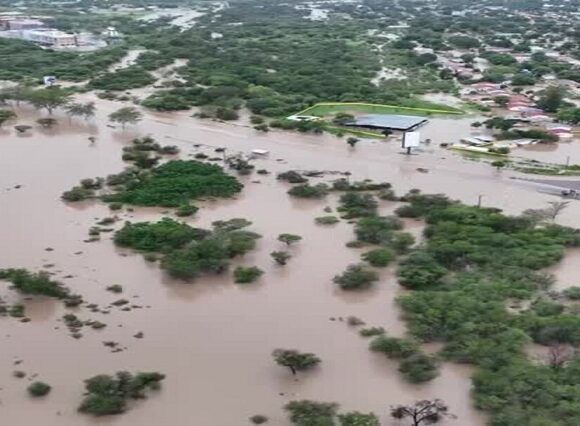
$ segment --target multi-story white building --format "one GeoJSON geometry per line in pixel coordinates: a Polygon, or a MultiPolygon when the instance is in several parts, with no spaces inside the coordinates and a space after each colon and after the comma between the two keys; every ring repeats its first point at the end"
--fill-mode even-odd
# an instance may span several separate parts
{"type": "Polygon", "coordinates": [[[78,46],[77,36],[57,30],[51,29],[36,29],[34,30],[26,30],[22,31],[22,38],[27,40],[47,46],[57,48],[74,47],[78,46]]]}

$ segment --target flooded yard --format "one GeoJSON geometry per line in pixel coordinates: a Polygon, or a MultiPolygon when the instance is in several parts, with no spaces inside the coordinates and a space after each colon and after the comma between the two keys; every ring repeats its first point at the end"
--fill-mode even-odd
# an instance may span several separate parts
{"type": "MultiPolygon", "coordinates": [[[[471,406],[469,368],[445,363],[440,376],[425,386],[403,383],[396,364],[368,351],[368,341],[345,323],[348,316],[355,315],[371,326],[383,326],[391,335],[402,336],[406,329],[395,300],[401,291],[391,267],[380,272],[381,280],[371,291],[351,294],[336,289],[331,277],[359,259],[360,251],[344,247],[353,237],[352,226],[343,221],[329,228],[313,223],[327,205],[334,208],[337,200],[332,196],[326,201],[295,200],[286,195],[287,186],[277,181],[274,173],[291,169],[352,172],[352,179],[371,179],[391,182],[399,194],[416,187],[426,192],[442,192],[473,205],[481,193],[484,205],[500,207],[512,214],[544,204],[553,198],[514,181],[485,164],[475,163],[434,147],[407,157],[397,143],[364,140],[351,150],[343,140],[330,135],[317,136],[275,131],[265,134],[241,125],[196,120],[187,114],[146,113],[144,122],[124,131],[106,125],[106,115],[118,108],[120,104],[82,95],[97,102],[98,112],[94,121],[73,120],[57,115],[60,125],[48,131],[35,127],[28,135],[17,135],[11,126],[0,130],[0,223],[2,267],[25,267],[36,271],[48,264],[55,277],[110,313],[73,310],[80,318],[100,320],[108,325],[102,330],[83,329],[83,338],[73,339],[60,319],[65,310],[53,301],[25,301],[32,322],[22,323],[13,318],[1,318],[3,355],[0,364],[2,415],[6,423],[72,426],[95,424],[137,425],[163,423],[232,426],[247,424],[249,415],[266,414],[273,425],[289,425],[281,407],[292,399],[310,399],[339,402],[343,410],[374,411],[389,426],[388,406],[424,398],[442,398],[459,420],[441,424],[484,425],[485,417],[471,406]],[[234,200],[199,203],[201,209],[188,223],[206,228],[214,220],[242,217],[254,222],[250,229],[263,235],[256,249],[233,264],[256,265],[266,272],[254,286],[234,285],[231,273],[185,283],[170,279],[155,265],[129,251],[116,249],[107,233],[100,242],[86,243],[88,229],[99,219],[113,215],[105,204],[90,202],[68,205],[60,200],[61,193],[87,177],[104,176],[124,169],[120,151],[134,137],[149,134],[162,144],[179,145],[182,159],[201,151],[211,155],[215,148],[226,147],[229,153],[266,149],[271,156],[256,161],[256,167],[270,170],[271,175],[244,177],[245,190],[234,200]],[[95,421],[75,412],[83,392],[82,381],[94,375],[122,370],[160,371],[168,376],[161,392],[122,416],[95,421]],[[323,362],[314,372],[299,375],[297,380],[271,360],[271,351],[280,346],[316,353],[323,362]],[[284,232],[299,234],[304,240],[290,250],[294,256],[284,268],[273,263],[269,252],[282,249],[275,236],[284,232]],[[47,399],[32,401],[25,392],[32,378],[50,383],[54,390],[47,399]],[[111,284],[120,284],[134,308],[127,312],[109,305],[120,297],[105,290],[111,284]],[[124,350],[114,353],[101,342],[116,341],[124,350]],[[22,379],[13,377],[13,370],[24,370],[28,376],[22,379]],[[91,145],[88,136],[97,137],[91,145]],[[133,337],[142,331],[143,339],[133,337]]],[[[422,132],[438,143],[468,124],[457,120],[435,119],[422,132]]],[[[160,209],[137,208],[134,212],[121,210],[116,228],[124,221],[156,220],[164,216],[160,209]]],[[[580,226],[580,204],[572,203],[559,219],[560,223],[580,226]]],[[[17,110],[20,124],[34,124],[39,113],[23,107],[17,110]]],[[[419,237],[423,224],[406,220],[406,229],[419,237]]],[[[0,297],[15,297],[3,286],[0,297]]],[[[382,208],[393,208],[385,201],[382,208]]]]}

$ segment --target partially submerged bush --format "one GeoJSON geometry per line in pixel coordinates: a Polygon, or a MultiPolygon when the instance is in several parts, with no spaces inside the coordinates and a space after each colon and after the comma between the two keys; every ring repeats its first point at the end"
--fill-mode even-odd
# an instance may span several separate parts
{"type": "Polygon", "coordinates": [[[27,389],[29,394],[34,397],[39,397],[46,396],[51,390],[51,386],[43,382],[38,381],[30,384],[27,389]]]}
{"type": "Polygon", "coordinates": [[[152,261],[158,258],[155,253],[164,254],[161,261],[161,267],[174,277],[182,279],[192,279],[203,273],[220,273],[226,270],[229,264],[229,259],[241,255],[254,248],[260,235],[241,229],[252,223],[244,219],[236,219],[214,222],[214,231],[190,227],[186,223],[181,223],[169,218],[165,218],[155,223],[144,222],[134,224],[127,222],[124,227],[115,233],[114,241],[117,245],[147,252],[152,255],[146,259],[152,261]]]}
{"type": "Polygon", "coordinates": [[[369,327],[371,328],[360,329],[359,334],[363,337],[368,337],[377,336],[385,334],[385,329],[382,327],[369,327]]]}
{"type": "Polygon", "coordinates": [[[378,204],[374,197],[370,194],[351,192],[347,192],[339,198],[340,205],[337,210],[347,219],[376,215],[378,204]]]}
{"type": "Polygon", "coordinates": [[[439,365],[435,357],[421,353],[416,353],[402,360],[399,367],[399,371],[402,373],[406,380],[412,383],[420,383],[432,380],[439,375],[439,365]]]}
{"type": "Polygon", "coordinates": [[[358,220],[355,227],[355,234],[358,240],[361,241],[372,244],[390,244],[393,239],[393,231],[402,229],[403,225],[399,218],[392,216],[373,216],[371,217],[364,217],[358,220]]]}
{"type": "Polygon", "coordinates": [[[289,171],[278,174],[277,177],[278,180],[286,181],[289,183],[295,184],[304,183],[308,182],[308,179],[304,177],[298,172],[293,170],[289,170],[289,171]]]}
{"type": "Polygon", "coordinates": [[[352,265],[349,265],[347,269],[341,274],[334,277],[333,281],[345,290],[355,290],[364,289],[370,287],[374,282],[378,280],[378,274],[374,271],[366,268],[365,266],[356,264],[352,265]]]}
{"type": "Polygon", "coordinates": [[[291,254],[285,251],[275,251],[270,254],[273,259],[280,265],[286,265],[287,261],[291,258],[291,254]]]}
{"type": "Polygon", "coordinates": [[[288,192],[289,195],[300,198],[315,198],[317,199],[325,197],[328,193],[328,187],[325,183],[320,183],[315,185],[311,185],[305,184],[292,187],[288,192]]]}
{"type": "Polygon", "coordinates": [[[75,202],[82,201],[95,196],[94,190],[88,189],[81,186],[77,186],[69,190],[64,192],[60,197],[65,201],[71,202],[75,202]]]}
{"type": "Polygon", "coordinates": [[[406,358],[418,352],[419,351],[419,347],[417,343],[411,340],[402,338],[391,337],[384,335],[382,335],[372,340],[370,345],[370,349],[376,352],[380,352],[384,354],[389,358],[394,359],[401,359],[406,358]]]}
{"type": "Polygon", "coordinates": [[[247,267],[238,266],[234,271],[234,278],[236,283],[251,283],[258,279],[263,273],[261,269],[255,266],[247,267]]]}
{"type": "Polygon", "coordinates": [[[194,215],[194,214],[200,209],[196,207],[189,204],[184,204],[179,207],[176,211],[176,216],[181,217],[186,217],[194,215]]]}
{"type": "Polygon", "coordinates": [[[60,299],[64,299],[70,296],[70,291],[60,283],[50,279],[50,275],[46,272],[33,273],[23,269],[0,269],[0,280],[5,280],[11,282],[15,290],[23,294],[30,295],[41,295],[60,299]]]}
{"type": "Polygon", "coordinates": [[[226,174],[221,167],[192,160],[188,161],[177,160],[170,161],[155,168],[149,173],[139,176],[126,189],[120,188],[118,192],[104,197],[106,201],[120,202],[137,205],[169,207],[177,207],[188,203],[192,200],[207,197],[231,197],[241,190],[243,186],[236,178],[226,174]]]}
{"type": "Polygon", "coordinates": [[[315,222],[318,224],[323,225],[331,225],[335,224],[339,222],[339,219],[335,216],[329,215],[327,216],[323,216],[315,218],[315,222]]]}
{"type": "Polygon", "coordinates": [[[159,390],[161,381],[166,377],[164,375],[156,372],[146,373],[138,373],[134,375],[128,372],[117,372],[114,376],[106,375],[98,375],[84,381],[87,393],[79,407],[79,412],[90,414],[97,416],[120,414],[126,411],[128,407],[128,402],[133,399],[142,399],[146,398],[146,392],[150,390],[159,390]]]}
{"type": "Polygon", "coordinates": [[[580,287],[573,286],[566,289],[562,291],[562,294],[567,298],[571,300],[580,300],[580,287]]]}
{"type": "Polygon", "coordinates": [[[386,267],[395,259],[396,255],[391,249],[385,248],[376,248],[378,249],[373,249],[367,252],[362,255],[363,260],[367,261],[371,265],[377,267],[386,267]]]}
{"type": "Polygon", "coordinates": [[[254,424],[263,424],[268,422],[268,417],[263,415],[255,415],[251,417],[250,416],[250,421],[254,424]]]}

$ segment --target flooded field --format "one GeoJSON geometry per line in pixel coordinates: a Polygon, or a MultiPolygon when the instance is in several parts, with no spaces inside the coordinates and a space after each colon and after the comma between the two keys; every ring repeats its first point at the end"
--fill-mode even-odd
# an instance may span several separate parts
{"type": "MultiPolygon", "coordinates": [[[[510,175],[432,146],[412,156],[403,155],[397,142],[363,141],[351,150],[341,138],[272,131],[265,134],[241,125],[196,120],[184,114],[147,113],[143,122],[125,131],[107,126],[105,117],[120,104],[82,95],[97,102],[98,114],[94,121],[85,122],[58,116],[60,124],[49,131],[36,127],[28,134],[18,136],[10,125],[0,131],[0,226],[2,267],[47,268],[72,289],[110,313],[94,313],[84,308],[75,313],[82,319],[95,319],[108,324],[103,330],[83,329],[83,338],[74,340],[60,319],[64,312],[61,304],[43,300],[25,301],[31,322],[24,324],[13,318],[1,318],[0,401],[5,423],[71,426],[95,424],[138,425],[161,423],[232,426],[248,424],[249,415],[266,414],[273,425],[289,425],[281,408],[289,400],[306,398],[340,403],[343,410],[374,411],[389,426],[388,405],[435,397],[445,400],[459,419],[444,424],[483,425],[486,417],[473,408],[470,401],[470,368],[447,363],[438,378],[420,387],[403,382],[395,364],[369,351],[365,340],[343,320],[353,314],[371,326],[381,326],[394,336],[406,332],[394,299],[401,293],[392,267],[381,272],[381,280],[372,291],[353,294],[341,292],[332,284],[332,276],[359,259],[360,251],[343,246],[352,239],[352,226],[344,222],[328,228],[313,223],[327,205],[335,208],[336,200],[306,201],[288,198],[285,185],[276,181],[274,173],[288,169],[350,171],[357,180],[366,178],[391,182],[400,194],[414,187],[427,192],[440,192],[474,205],[481,194],[485,205],[500,207],[511,213],[544,206],[553,197],[538,193],[532,186],[509,179],[510,175]],[[179,145],[183,159],[198,152],[212,153],[215,148],[226,147],[229,153],[268,149],[270,157],[256,161],[256,167],[268,169],[272,175],[244,177],[245,189],[235,200],[202,203],[199,213],[187,222],[204,227],[216,220],[243,217],[253,221],[251,229],[263,235],[257,249],[233,264],[257,265],[266,272],[256,285],[235,286],[231,274],[201,279],[188,284],[166,278],[155,264],[148,263],[139,255],[115,248],[106,233],[100,242],[86,243],[88,229],[100,218],[112,215],[104,204],[89,202],[67,206],[58,197],[84,177],[104,176],[122,170],[121,150],[131,139],[149,133],[161,143],[179,145]],[[82,381],[94,375],[122,370],[160,371],[168,375],[161,392],[120,417],[94,420],[76,413],[83,391],[82,381]],[[279,346],[317,353],[322,360],[321,368],[295,378],[272,362],[271,351],[279,346]],[[275,236],[284,232],[302,235],[304,240],[291,249],[293,257],[285,268],[275,266],[268,253],[282,248],[275,236]],[[24,390],[33,377],[53,385],[53,392],[45,400],[31,400],[24,390]],[[134,307],[128,312],[108,305],[120,297],[105,290],[111,284],[121,284],[134,307]],[[102,341],[117,341],[124,350],[114,354],[102,341]],[[25,370],[27,378],[13,378],[13,370],[25,370]],[[143,339],[132,337],[140,331],[143,339]],[[97,137],[93,145],[87,137],[97,137]]],[[[468,128],[470,119],[435,119],[421,131],[437,144],[468,128]]],[[[158,208],[119,212],[121,220],[156,220],[164,215],[158,208]]],[[[559,223],[580,226],[580,204],[572,203],[559,219],[559,223]]],[[[20,124],[34,124],[39,113],[25,108],[17,110],[20,124]]],[[[421,223],[406,220],[406,229],[419,236],[421,223]]],[[[13,301],[15,296],[3,287],[0,297],[13,301]]],[[[387,201],[380,208],[387,213],[395,206],[387,201]]]]}

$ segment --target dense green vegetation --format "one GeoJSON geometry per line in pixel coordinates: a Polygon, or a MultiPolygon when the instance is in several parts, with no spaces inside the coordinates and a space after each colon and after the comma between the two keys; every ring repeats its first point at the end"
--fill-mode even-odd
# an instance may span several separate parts
{"type": "Polygon", "coordinates": [[[133,66],[113,72],[100,75],[89,82],[89,87],[94,89],[105,90],[126,90],[146,86],[155,82],[155,78],[149,73],[143,69],[137,66],[133,66]]]}
{"type": "Polygon", "coordinates": [[[241,191],[243,186],[235,178],[224,173],[222,168],[216,165],[202,163],[194,160],[187,161],[175,160],[154,168],[149,173],[135,173],[127,172],[122,176],[118,175],[108,179],[108,184],[117,183],[120,179],[124,185],[115,185],[116,193],[102,197],[105,201],[116,202],[146,206],[179,207],[193,200],[206,197],[230,197],[241,191]]]}
{"type": "Polygon", "coordinates": [[[160,389],[160,383],[165,377],[164,375],[156,372],[146,373],[138,373],[134,375],[128,372],[117,372],[114,376],[106,375],[101,375],[95,376],[85,381],[85,386],[87,393],[78,409],[81,412],[98,416],[120,414],[127,410],[129,401],[142,399],[146,398],[147,391],[160,389]]]}
{"type": "Polygon", "coordinates": [[[341,274],[335,276],[333,280],[341,288],[345,290],[356,290],[365,289],[369,287],[378,280],[378,274],[374,271],[369,269],[363,265],[358,264],[348,265],[346,270],[341,274]]]}
{"type": "MultiPolygon", "coordinates": [[[[537,419],[543,419],[544,424],[576,424],[580,418],[573,408],[578,396],[569,392],[570,384],[578,380],[579,359],[573,358],[555,368],[553,363],[535,364],[526,358],[522,349],[527,342],[534,341],[549,348],[555,345],[580,343],[580,318],[567,308],[544,302],[534,304],[531,309],[510,313],[505,306],[511,300],[527,300],[546,290],[552,279],[538,270],[556,263],[563,257],[564,248],[580,245],[580,235],[578,231],[550,223],[542,224],[525,216],[519,217],[506,216],[496,209],[471,207],[452,202],[441,196],[427,196],[415,192],[405,197],[411,204],[401,212],[425,217],[428,225],[425,231],[427,243],[401,262],[399,269],[400,283],[414,292],[401,297],[400,302],[413,335],[423,341],[442,341],[446,344],[442,354],[449,359],[480,366],[474,378],[476,404],[490,413],[492,425],[534,424],[537,419]]],[[[426,365],[423,359],[419,365],[426,365]]]]}
{"type": "Polygon", "coordinates": [[[321,402],[306,400],[290,401],[284,408],[288,412],[290,421],[295,425],[300,426],[332,426],[336,425],[345,426],[379,426],[380,424],[377,416],[373,413],[348,412],[343,414],[338,414],[339,405],[335,403],[321,402]]]}
{"type": "Polygon", "coordinates": [[[29,42],[19,40],[0,38],[0,58],[11,58],[7,60],[2,60],[3,65],[0,71],[0,80],[20,80],[26,78],[33,78],[40,82],[43,75],[54,75],[63,80],[81,81],[94,76],[119,60],[125,55],[126,47],[121,45],[108,47],[94,52],[80,54],[40,48],[29,42]]]}
{"type": "Polygon", "coordinates": [[[65,287],[59,282],[51,280],[50,275],[46,272],[42,272],[34,273],[30,272],[25,269],[0,269],[0,280],[4,280],[10,282],[15,290],[23,294],[30,295],[40,295],[62,299],[70,297],[70,290],[65,287]]]}
{"type": "MultiPolygon", "coordinates": [[[[155,223],[145,222],[132,224],[128,222],[120,230],[115,233],[114,240],[117,245],[147,252],[155,252],[161,255],[161,267],[174,277],[186,280],[191,279],[205,273],[220,273],[226,270],[229,265],[229,260],[236,256],[241,255],[254,248],[259,235],[255,233],[242,229],[252,223],[241,219],[233,219],[229,221],[214,222],[213,230],[198,229],[177,222],[172,219],[165,218],[155,223]]],[[[256,279],[262,271],[252,269],[248,271],[244,268],[239,273],[244,282],[249,278],[256,279]]]]}

